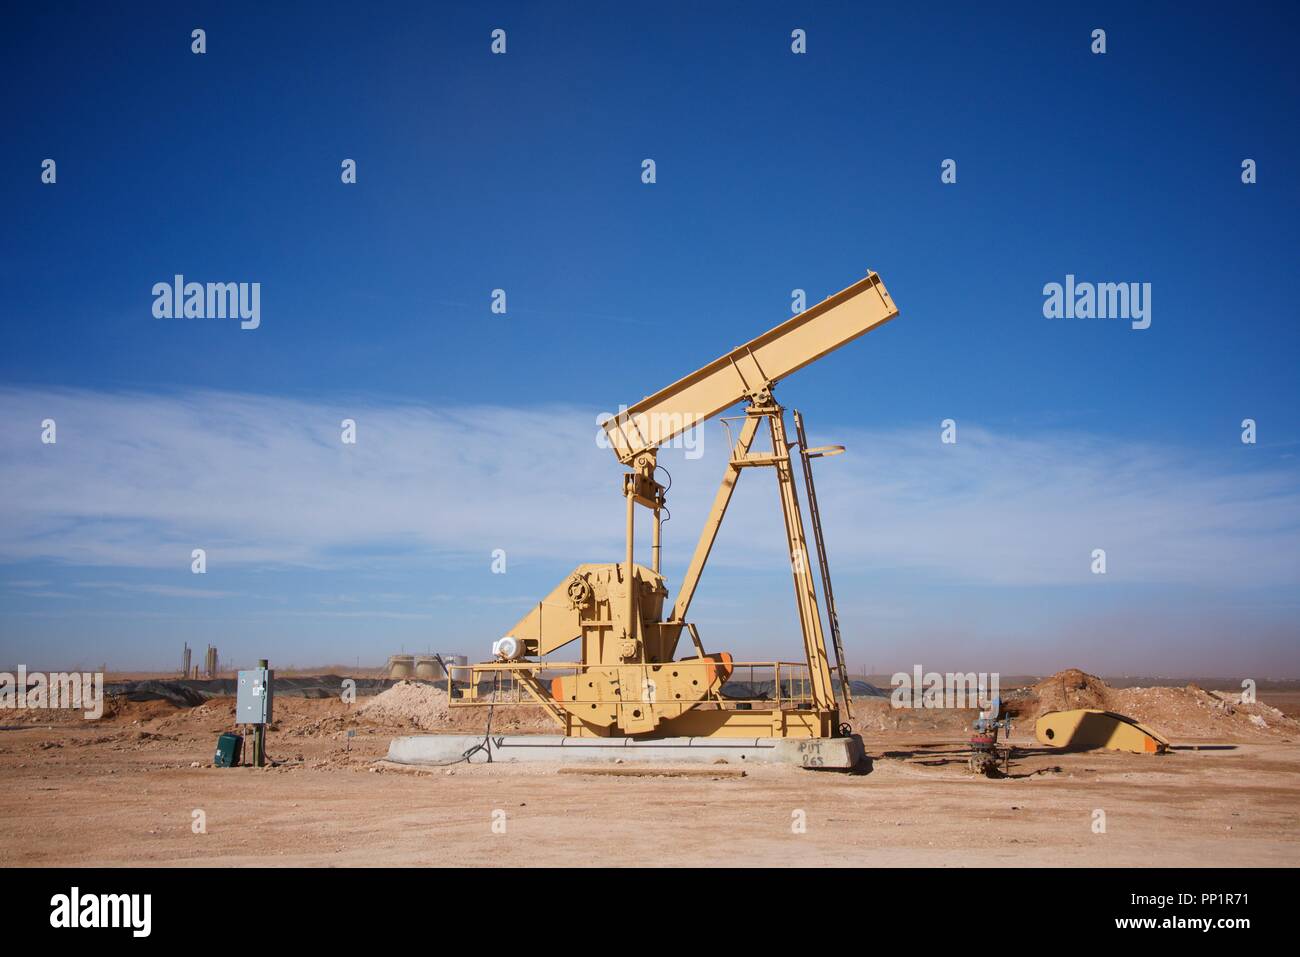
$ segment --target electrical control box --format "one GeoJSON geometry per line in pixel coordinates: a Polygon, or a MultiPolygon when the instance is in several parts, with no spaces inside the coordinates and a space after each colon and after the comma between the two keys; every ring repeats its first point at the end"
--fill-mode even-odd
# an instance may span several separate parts
{"type": "Polygon", "coordinates": [[[236,713],[235,724],[269,724],[272,720],[272,690],[273,670],[259,668],[238,671],[236,713]]]}

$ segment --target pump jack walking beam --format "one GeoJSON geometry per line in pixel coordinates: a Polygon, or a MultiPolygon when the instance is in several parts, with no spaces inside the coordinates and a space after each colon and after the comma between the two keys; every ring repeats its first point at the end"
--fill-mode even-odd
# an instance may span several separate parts
{"type": "Polygon", "coordinates": [[[759,398],[777,382],[899,315],[880,277],[874,271],[862,279],[620,413],[603,424],[612,449],[621,462],[630,466],[638,456],[653,450],[746,399],[759,398]]]}

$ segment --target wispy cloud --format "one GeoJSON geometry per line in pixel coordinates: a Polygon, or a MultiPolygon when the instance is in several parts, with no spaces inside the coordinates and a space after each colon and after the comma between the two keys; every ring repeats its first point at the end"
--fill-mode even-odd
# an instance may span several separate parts
{"type": "Polygon", "coordinates": [[[1209,457],[1153,443],[1140,444],[1075,433],[1007,436],[967,427],[955,446],[941,446],[935,433],[889,432],[851,436],[849,442],[862,453],[843,471],[833,459],[818,474],[824,510],[836,516],[835,555],[870,568],[927,567],[961,581],[1003,584],[1071,584],[1089,580],[1092,549],[1106,550],[1109,581],[1144,583],[1263,586],[1300,585],[1300,469],[1245,466],[1263,457],[1259,450],[1238,446],[1209,457]],[[1225,464],[1235,450],[1237,463],[1225,464]]]}
{"type": "Polygon", "coordinates": [[[100,593],[116,595],[128,595],[139,594],[170,598],[199,598],[206,599],[232,597],[236,593],[211,589],[182,587],[149,583],[97,581],[80,581],[75,583],[77,587],[92,589],[100,593]]]}
{"type": "Polygon", "coordinates": [[[488,553],[499,546],[517,554],[571,550],[593,538],[589,502],[610,499],[609,453],[595,447],[596,415],[567,409],[462,408],[441,412],[415,406],[352,403],[322,404],[238,394],[194,393],[170,396],[0,391],[0,480],[7,492],[0,506],[0,556],[9,560],[44,559],[83,565],[162,567],[188,565],[192,548],[206,548],[209,564],[349,565],[358,555],[381,558],[428,551],[488,553]],[[48,417],[58,421],[58,444],[42,445],[32,427],[48,417]],[[356,419],[359,439],[353,446],[340,442],[342,419],[356,419]]]}
{"type": "MultiPolygon", "coordinates": [[[[316,402],[214,391],[157,395],[11,389],[0,392],[0,560],[47,560],[89,566],[184,568],[194,547],[207,548],[209,565],[335,567],[441,555],[486,557],[492,549],[562,561],[617,560],[621,555],[622,511],[616,462],[596,444],[596,411],[570,407],[436,408],[376,401],[316,402]],[[39,423],[47,417],[58,420],[58,445],[41,445],[39,423]],[[339,441],[343,418],[357,421],[357,445],[339,441]]],[[[831,430],[852,454],[818,463],[818,487],[836,572],[902,570],[949,581],[1002,585],[1087,584],[1091,549],[1106,548],[1111,581],[1287,587],[1300,583],[1300,471],[1291,466],[1237,468],[1157,444],[1122,443],[1082,434],[1001,435],[965,426],[955,447],[940,444],[937,430],[831,430]]],[[[780,558],[780,527],[772,479],[745,475],[717,559],[736,565],[780,558]]],[[[678,478],[671,494],[673,548],[688,551],[709,504],[726,456],[721,429],[709,433],[702,461],[664,455],[678,478]]]]}

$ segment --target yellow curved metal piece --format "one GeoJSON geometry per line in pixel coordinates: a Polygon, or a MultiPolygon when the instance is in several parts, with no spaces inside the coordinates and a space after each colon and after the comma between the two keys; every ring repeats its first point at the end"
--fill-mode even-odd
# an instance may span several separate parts
{"type": "Polygon", "coordinates": [[[1067,750],[1091,750],[1102,749],[1141,753],[1161,753],[1169,749],[1169,742],[1157,733],[1124,715],[1095,709],[1075,709],[1064,711],[1048,712],[1037,719],[1035,729],[1037,740],[1046,746],[1067,750]]]}

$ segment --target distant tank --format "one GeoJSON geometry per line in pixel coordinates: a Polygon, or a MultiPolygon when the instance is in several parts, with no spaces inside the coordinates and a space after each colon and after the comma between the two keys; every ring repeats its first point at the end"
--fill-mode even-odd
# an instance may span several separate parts
{"type": "Polygon", "coordinates": [[[389,658],[388,665],[388,678],[393,679],[401,679],[410,678],[415,675],[415,656],[403,655],[394,655],[389,658]]]}
{"type": "Polygon", "coordinates": [[[431,681],[444,680],[446,676],[444,669],[435,656],[429,655],[425,656],[416,656],[414,660],[414,674],[416,678],[431,681]]]}

